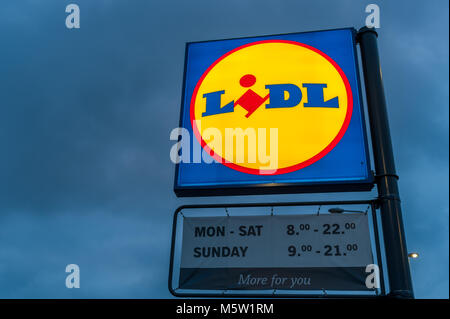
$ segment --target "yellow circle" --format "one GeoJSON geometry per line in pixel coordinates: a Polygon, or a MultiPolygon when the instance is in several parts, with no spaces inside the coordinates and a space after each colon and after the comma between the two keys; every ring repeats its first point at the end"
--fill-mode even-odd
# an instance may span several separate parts
{"type": "Polygon", "coordinates": [[[342,131],[343,127],[349,123],[348,113],[349,103],[347,79],[335,62],[319,51],[306,45],[285,41],[263,41],[258,43],[239,48],[219,59],[213,67],[207,70],[198,84],[192,101],[194,126],[200,134],[207,147],[213,150],[216,158],[221,158],[242,168],[251,170],[272,169],[285,169],[310,161],[326,150],[342,131]],[[221,96],[221,106],[237,100],[249,89],[262,97],[266,96],[270,91],[264,86],[275,84],[294,84],[301,90],[302,98],[298,106],[282,108],[265,108],[271,97],[247,118],[247,110],[236,104],[233,112],[203,116],[206,109],[206,101],[205,94],[220,91],[225,91],[221,96]],[[337,97],[339,107],[304,107],[308,100],[308,90],[301,85],[311,83],[326,84],[323,93],[324,102],[337,97]],[[236,142],[231,146],[229,138],[227,141],[227,131],[240,129],[245,133],[252,132],[256,134],[256,142],[246,134],[244,149],[236,149],[236,142]],[[258,155],[264,151],[269,154],[271,145],[270,128],[277,129],[277,161],[274,167],[268,168],[267,158],[258,155]],[[256,83],[249,88],[240,85],[240,78],[248,73],[256,77],[256,83]],[[256,162],[251,153],[255,151],[250,144],[256,144],[256,162]],[[243,152],[244,160],[239,156],[239,152],[243,152]],[[265,136],[263,136],[260,129],[265,129],[265,136]],[[227,150],[226,146],[232,147],[233,151],[227,150]]]}

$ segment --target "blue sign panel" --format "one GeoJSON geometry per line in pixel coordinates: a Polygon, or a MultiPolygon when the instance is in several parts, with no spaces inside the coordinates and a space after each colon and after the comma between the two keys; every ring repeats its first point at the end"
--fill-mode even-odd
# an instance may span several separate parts
{"type": "Polygon", "coordinates": [[[179,139],[172,148],[171,157],[177,162],[174,191],[179,196],[191,196],[307,192],[370,190],[373,186],[361,98],[354,28],[334,30],[189,43],[186,47],[185,72],[179,134],[171,134],[171,139],[179,139]]]}

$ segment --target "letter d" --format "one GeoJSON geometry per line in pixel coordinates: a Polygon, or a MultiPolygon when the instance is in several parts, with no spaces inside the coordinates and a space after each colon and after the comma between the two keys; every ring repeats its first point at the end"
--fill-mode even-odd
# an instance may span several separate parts
{"type": "Polygon", "coordinates": [[[293,107],[299,104],[302,98],[302,93],[299,87],[293,84],[275,84],[271,85],[266,85],[265,88],[269,89],[270,103],[266,104],[266,108],[282,108],[293,107]],[[288,99],[285,99],[285,92],[288,92],[289,96],[288,99]]]}

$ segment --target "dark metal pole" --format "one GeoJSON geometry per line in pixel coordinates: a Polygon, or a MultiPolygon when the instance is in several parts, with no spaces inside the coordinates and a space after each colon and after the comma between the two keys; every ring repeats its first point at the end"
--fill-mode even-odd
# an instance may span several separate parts
{"type": "Polygon", "coordinates": [[[402,217],[399,193],[393,153],[383,85],[377,45],[377,32],[371,28],[363,27],[358,32],[357,39],[360,44],[370,124],[377,183],[386,256],[390,291],[389,296],[400,298],[414,298],[402,217]]]}

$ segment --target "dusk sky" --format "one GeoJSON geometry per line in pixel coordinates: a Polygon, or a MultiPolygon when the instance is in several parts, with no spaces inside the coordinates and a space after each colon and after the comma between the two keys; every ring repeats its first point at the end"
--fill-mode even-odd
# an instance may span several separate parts
{"type": "Polygon", "coordinates": [[[376,3],[381,11],[378,43],[399,183],[408,250],[420,253],[420,257],[410,261],[416,298],[449,298],[449,103],[448,0],[421,1],[227,0],[176,0],[3,0],[0,5],[0,239],[0,298],[171,298],[167,285],[173,211],[180,205],[224,202],[301,201],[341,199],[373,199],[377,192],[193,198],[177,198],[173,191],[175,167],[168,154],[174,142],[169,140],[170,131],[178,126],[186,42],[350,27],[361,28],[365,22],[367,4],[376,3]],[[81,271],[81,289],[65,288],[66,264],[79,264],[81,271]],[[65,7],[71,3],[79,5],[81,16],[81,29],[67,29],[65,7]]]}

